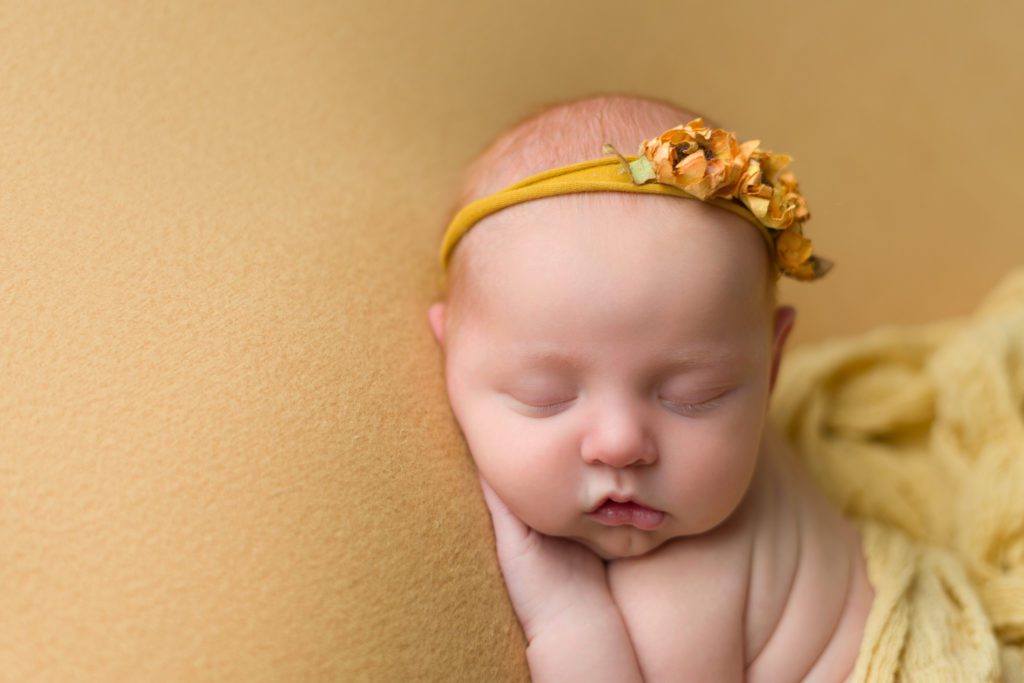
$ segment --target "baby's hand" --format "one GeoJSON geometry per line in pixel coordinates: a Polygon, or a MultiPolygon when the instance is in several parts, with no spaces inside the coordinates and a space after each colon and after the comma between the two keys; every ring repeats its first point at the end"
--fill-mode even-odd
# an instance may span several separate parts
{"type": "Polygon", "coordinates": [[[525,525],[505,504],[481,476],[480,482],[492,519],[496,540],[498,558],[511,600],[528,640],[532,642],[538,632],[556,623],[567,614],[584,606],[590,609],[613,606],[605,568],[601,558],[579,543],[543,534],[525,525]]]}
{"type": "Polygon", "coordinates": [[[492,518],[499,561],[509,595],[528,642],[527,654],[533,681],[642,681],[630,640],[621,616],[611,597],[605,567],[600,557],[581,544],[565,539],[545,535],[529,527],[516,517],[481,476],[480,483],[492,518]]]}

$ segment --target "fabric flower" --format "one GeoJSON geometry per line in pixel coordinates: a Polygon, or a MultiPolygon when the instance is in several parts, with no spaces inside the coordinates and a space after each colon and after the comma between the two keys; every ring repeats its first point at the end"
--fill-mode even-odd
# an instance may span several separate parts
{"type": "Polygon", "coordinates": [[[794,221],[803,222],[810,219],[810,214],[803,196],[799,193],[798,184],[792,172],[788,171],[779,176],[779,181],[785,190],[787,200],[791,200],[795,202],[796,208],[794,215],[794,221]]]}
{"type": "Polygon", "coordinates": [[[652,182],[673,186],[698,199],[723,198],[745,207],[761,225],[770,228],[765,236],[770,241],[779,271],[799,280],[816,280],[826,273],[835,265],[830,260],[814,255],[811,242],[803,236],[802,226],[811,216],[792,171],[782,171],[793,159],[788,155],[761,149],[759,139],[738,143],[734,133],[720,129],[708,129],[698,117],[641,143],[639,155],[632,161],[626,159],[611,144],[605,144],[602,151],[615,154],[636,186],[652,182]]]}
{"type": "Polygon", "coordinates": [[[778,234],[775,243],[776,247],[777,261],[782,271],[799,280],[814,280],[820,278],[832,268],[833,263],[826,259],[812,255],[812,242],[802,235],[801,223],[795,223],[778,234]]]}
{"type": "Polygon", "coordinates": [[[803,236],[799,225],[795,225],[784,230],[776,239],[776,250],[779,263],[785,271],[793,271],[799,268],[809,259],[812,253],[812,243],[803,236]]]}
{"type": "Polygon", "coordinates": [[[791,156],[764,150],[755,150],[751,156],[749,163],[738,184],[738,197],[754,214],[762,224],[775,229],[786,229],[795,221],[804,221],[810,217],[805,201],[798,191],[798,186],[792,172],[780,173],[781,169],[793,161],[791,156]]]}
{"type": "Polygon", "coordinates": [[[652,139],[646,140],[641,144],[640,153],[649,159],[658,182],[677,186],[701,200],[714,196],[729,198],[735,197],[736,186],[751,154],[758,147],[759,141],[749,141],[740,146],[733,133],[720,129],[712,130],[703,125],[703,119],[699,117],[684,125],[677,126],[652,139]]]}

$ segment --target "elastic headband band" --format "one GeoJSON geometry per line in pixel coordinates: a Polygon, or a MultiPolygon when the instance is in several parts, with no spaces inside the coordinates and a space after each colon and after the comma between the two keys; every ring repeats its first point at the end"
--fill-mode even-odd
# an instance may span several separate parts
{"type": "Polygon", "coordinates": [[[742,217],[755,226],[767,243],[775,279],[784,274],[799,280],[815,280],[825,275],[833,265],[832,261],[813,254],[811,242],[802,234],[802,226],[810,216],[793,174],[780,172],[790,160],[789,156],[760,149],[758,140],[738,144],[733,133],[720,129],[707,129],[699,117],[640,144],[641,156],[622,156],[609,144],[602,149],[616,155],[581,162],[537,173],[494,193],[471,202],[459,210],[448,225],[440,248],[441,286],[445,290],[451,256],[460,239],[482,218],[510,206],[535,199],[565,194],[599,191],[626,192],[665,195],[709,203],[742,217]]]}
{"type": "MultiPolygon", "coordinates": [[[[446,271],[454,248],[463,235],[476,223],[486,216],[512,205],[535,199],[565,194],[598,191],[630,192],[673,196],[701,201],[685,191],[676,187],[659,183],[635,184],[618,157],[613,156],[581,162],[532,175],[495,193],[469,203],[456,214],[449,225],[442,242],[440,260],[442,271],[446,271]]],[[[770,247],[775,247],[767,228],[748,211],[733,202],[717,197],[702,200],[727,210],[746,219],[758,229],[770,247]]],[[[625,156],[626,161],[636,160],[637,156],[625,156]]]]}

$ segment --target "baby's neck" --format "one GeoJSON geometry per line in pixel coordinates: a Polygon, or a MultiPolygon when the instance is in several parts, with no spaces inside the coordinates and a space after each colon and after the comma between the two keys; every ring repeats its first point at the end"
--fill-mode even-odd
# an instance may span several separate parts
{"type": "Polygon", "coordinates": [[[752,484],[747,509],[741,514],[752,536],[750,578],[744,628],[747,681],[791,679],[783,674],[790,666],[798,667],[794,653],[801,652],[804,664],[812,667],[792,672],[792,680],[840,680],[853,669],[873,595],[867,577],[857,529],[831,502],[798,461],[795,452],[770,423],[766,425],[760,462],[752,484]]]}

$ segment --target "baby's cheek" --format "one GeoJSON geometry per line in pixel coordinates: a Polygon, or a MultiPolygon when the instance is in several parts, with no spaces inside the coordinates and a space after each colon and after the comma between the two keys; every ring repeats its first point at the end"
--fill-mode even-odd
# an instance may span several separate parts
{"type": "Polygon", "coordinates": [[[749,487],[750,479],[756,466],[759,449],[756,441],[741,440],[730,442],[730,447],[724,449],[707,463],[707,472],[708,490],[714,497],[709,505],[714,509],[712,522],[715,526],[725,520],[741,502],[749,487]]]}
{"type": "Polygon", "coordinates": [[[663,478],[659,483],[674,499],[676,516],[685,527],[684,533],[691,534],[703,533],[715,527],[727,518],[743,498],[750,475],[756,462],[756,449],[744,440],[737,440],[735,432],[731,434],[716,430],[702,434],[699,440],[695,437],[688,441],[689,447],[681,448],[664,463],[663,478]]]}
{"type": "Polygon", "coordinates": [[[478,466],[498,494],[515,514],[528,525],[542,532],[556,535],[562,532],[566,519],[573,511],[578,512],[579,504],[576,488],[579,471],[578,465],[573,462],[570,454],[549,439],[520,425],[516,430],[502,430],[506,438],[489,438],[481,441],[473,454],[478,466]]]}

